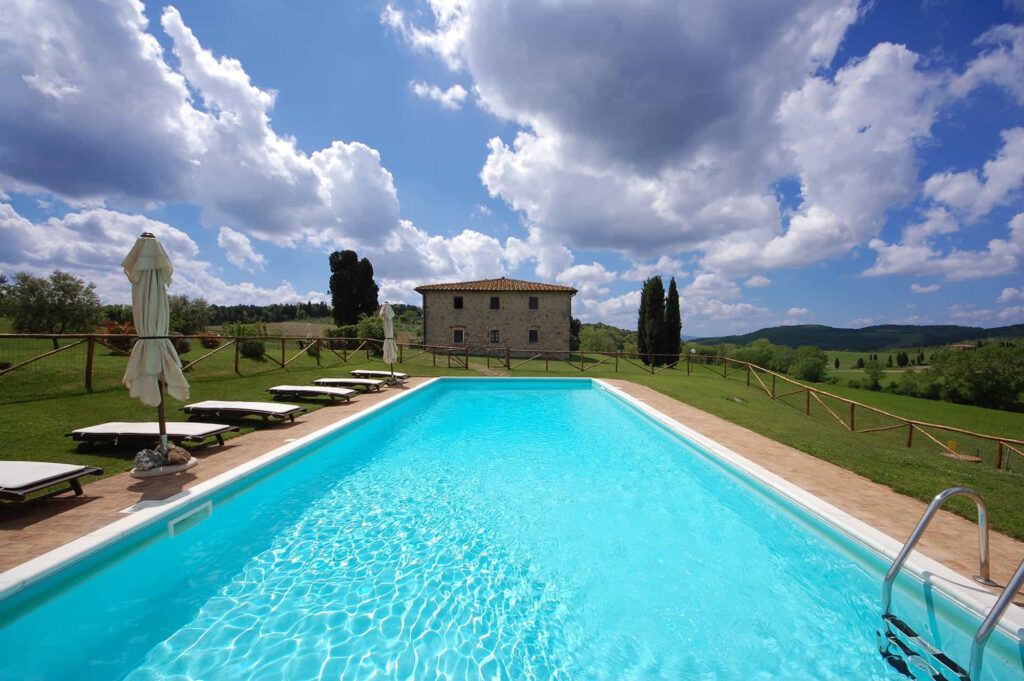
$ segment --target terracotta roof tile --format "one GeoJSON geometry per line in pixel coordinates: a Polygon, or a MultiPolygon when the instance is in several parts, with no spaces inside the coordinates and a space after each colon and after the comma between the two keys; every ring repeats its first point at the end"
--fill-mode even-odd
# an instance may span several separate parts
{"type": "Polygon", "coordinates": [[[503,278],[465,282],[443,283],[419,286],[415,290],[421,293],[428,291],[511,291],[534,292],[565,292],[573,294],[578,292],[574,287],[563,286],[512,279],[501,277],[503,278]]]}

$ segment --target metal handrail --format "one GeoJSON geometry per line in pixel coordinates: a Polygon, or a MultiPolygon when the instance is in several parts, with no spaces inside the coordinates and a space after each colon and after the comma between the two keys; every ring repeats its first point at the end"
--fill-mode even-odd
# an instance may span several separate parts
{"type": "Polygon", "coordinates": [[[914,530],[888,571],[884,580],[882,597],[883,615],[890,615],[891,595],[893,582],[935,514],[946,500],[956,495],[965,495],[974,500],[978,509],[980,575],[974,577],[975,581],[990,586],[999,586],[990,580],[989,569],[988,517],[987,508],[978,493],[968,487],[954,487],[939,493],[928,506],[914,530]]]}
{"type": "Polygon", "coordinates": [[[989,637],[1003,614],[1010,604],[1017,593],[1024,584],[1024,560],[1022,560],[1014,574],[979,628],[975,635],[972,645],[970,661],[970,678],[976,681],[980,678],[980,674],[984,649],[989,637]]]}

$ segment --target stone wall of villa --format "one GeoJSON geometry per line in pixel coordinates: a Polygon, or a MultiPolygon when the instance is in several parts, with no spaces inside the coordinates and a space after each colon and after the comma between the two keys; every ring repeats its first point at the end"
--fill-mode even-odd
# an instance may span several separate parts
{"type": "Polygon", "coordinates": [[[570,343],[571,294],[563,292],[525,291],[425,291],[424,296],[424,343],[428,345],[451,346],[505,350],[568,351],[570,343]],[[499,309],[490,309],[491,297],[499,298],[499,309]],[[528,309],[531,296],[537,298],[537,309],[528,309]],[[462,309],[455,309],[455,297],[462,297],[462,309]],[[457,328],[463,331],[462,343],[455,340],[457,328]],[[530,342],[530,330],[536,330],[537,342],[530,342]],[[497,342],[492,341],[493,331],[497,332],[497,342]]]}

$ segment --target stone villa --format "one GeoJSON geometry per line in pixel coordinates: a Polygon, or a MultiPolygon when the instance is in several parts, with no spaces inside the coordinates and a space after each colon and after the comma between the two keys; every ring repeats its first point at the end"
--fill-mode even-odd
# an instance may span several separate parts
{"type": "Polygon", "coordinates": [[[414,289],[423,295],[424,344],[492,349],[537,350],[568,352],[570,346],[571,299],[577,292],[576,288],[504,278],[497,279],[425,285],[414,289]]]}

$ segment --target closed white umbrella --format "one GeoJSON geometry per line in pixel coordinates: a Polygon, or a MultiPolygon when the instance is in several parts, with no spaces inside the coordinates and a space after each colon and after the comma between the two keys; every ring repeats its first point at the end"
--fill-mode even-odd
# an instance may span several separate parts
{"type": "Polygon", "coordinates": [[[189,399],[189,385],[182,372],[179,358],[168,336],[170,311],[167,290],[173,270],[166,251],[153,235],[147,232],[139,237],[122,265],[132,285],[133,318],[139,338],[132,350],[123,379],[132,397],[140,399],[145,405],[158,407],[159,430],[165,454],[167,450],[166,423],[164,405],[164,389],[181,402],[189,399]]]}
{"type": "Polygon", "coordinates": [[[394,313],[389,303],[384,303],[379,310],[379,315],[383,320],[384,334],[385,338],[383,348],[384,362],[390,365],[392,375],[394,374],[393,365],[397,360],[397,348],[394,336],[394,313]]]}

